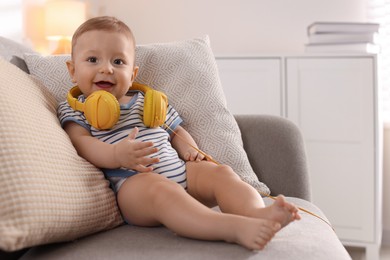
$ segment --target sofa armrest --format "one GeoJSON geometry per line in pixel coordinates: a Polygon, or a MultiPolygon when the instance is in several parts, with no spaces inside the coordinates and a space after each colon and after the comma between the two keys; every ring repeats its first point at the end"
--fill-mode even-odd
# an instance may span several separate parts
{"type": "Polygon", "coordinates": [[[266,115],[235,115],[235,118],[240,128],[244,146],[253,169],[261,181],[265,183],[270,188],[273,195],[282,194],[286,196],[296,197],[309,200],[311,196],[310,192],[309,179],[304,145],[301,133],[297,126],[288,120],[282,117],[266,115]]]}

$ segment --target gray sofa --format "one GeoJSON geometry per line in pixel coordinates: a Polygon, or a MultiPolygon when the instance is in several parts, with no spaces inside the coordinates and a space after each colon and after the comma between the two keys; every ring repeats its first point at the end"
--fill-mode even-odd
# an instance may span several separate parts
{"type": "MultiPolygon", "coordinates": [[[[97,233],[71,241],[42,245],[11,252],[0,251],[0,259],[120,259],[333,259],[350,259],[350,257],[332,229],[327,223],[305,212],[301,212],[302,220],[292,223],[279,232],[263,251],[256,252],[250,251],[238,245],[221,242],[200,241],[177,236],[164,227],[146,228],[127,225],[122,225],[107,231],[97,233]]],[[[273,195],[284,194],[292,202],[326,219],[322,211],[310,202],[310,183],[304,146],[300,131],[296,126],[286,119],[279,117],[264,115],[237,115],[235,118],[240,128],[245,149],[252,167],[258,176],[271,190],[273,195]]],[[[0,51],[1,57],[9,61],[28,73],[26,65],[23,60],[23,53],[29,50],[5,38],[0,38],[0,51]]],[[[271,203],[271,199],[265,198],[266,203],[271,203]]]]}

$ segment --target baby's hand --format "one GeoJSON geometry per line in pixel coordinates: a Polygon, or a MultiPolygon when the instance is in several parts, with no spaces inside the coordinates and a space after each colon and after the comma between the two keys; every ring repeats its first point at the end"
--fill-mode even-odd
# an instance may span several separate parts
{"type": "Polygon", "coordinates": [[[184,160],[187,161],[200,161],[204,160],[205,156],[193,148],[189,148],[187,152],[184,155],[184,160]]]}
{"type": "Polygon", "coordinates": [[[128,137],[115,144],[114,151],[115,160],[120,164],[120,167],[124,167],[130,169],[140,172],[148,172],[153,170],[152,166],[147,167],[146,165],[148,165],[159,162],[159,158],[150,158],[149,156],[157,152],[159,150],[153,146],[153,142],[146,142],[136,141],[135,138],[138,133],[138,128],[133,128],[128,137]]]}

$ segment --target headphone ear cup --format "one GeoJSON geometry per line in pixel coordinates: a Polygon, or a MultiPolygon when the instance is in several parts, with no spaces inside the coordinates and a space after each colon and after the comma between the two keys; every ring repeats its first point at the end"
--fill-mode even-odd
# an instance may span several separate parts
{"type": "Polygon", "coordinates": [[[166,95],[161,92],[153,90],[149,90],[145,92],[144,105],[144,110],[143,121],[145,125],[145,126],[153,128],[158,127],[164,124],[166,116],[167,108],[167,99],[166,95]]]}
{"type": "Polygon", "coordinates": [[[86,118],[91,125],[97,129],[105,130],[112,128],[116,124],[119,119],[120,115],[120,108],[119,103],[116,98],[112,94],[108,92],[103,90],[98,91],[94,92],[85,100],[84,105],[84,114],[86,118]]]}

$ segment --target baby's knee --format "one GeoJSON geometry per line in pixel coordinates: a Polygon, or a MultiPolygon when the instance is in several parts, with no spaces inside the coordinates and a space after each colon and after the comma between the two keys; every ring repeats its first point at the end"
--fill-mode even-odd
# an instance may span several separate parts
{"type": "Polygon", "coordinates": [[[235,178],[239,179],[239,177],[230,166],[226,165],[219,165],[216,171],[219,175],[224,177],[235,178]]]}

